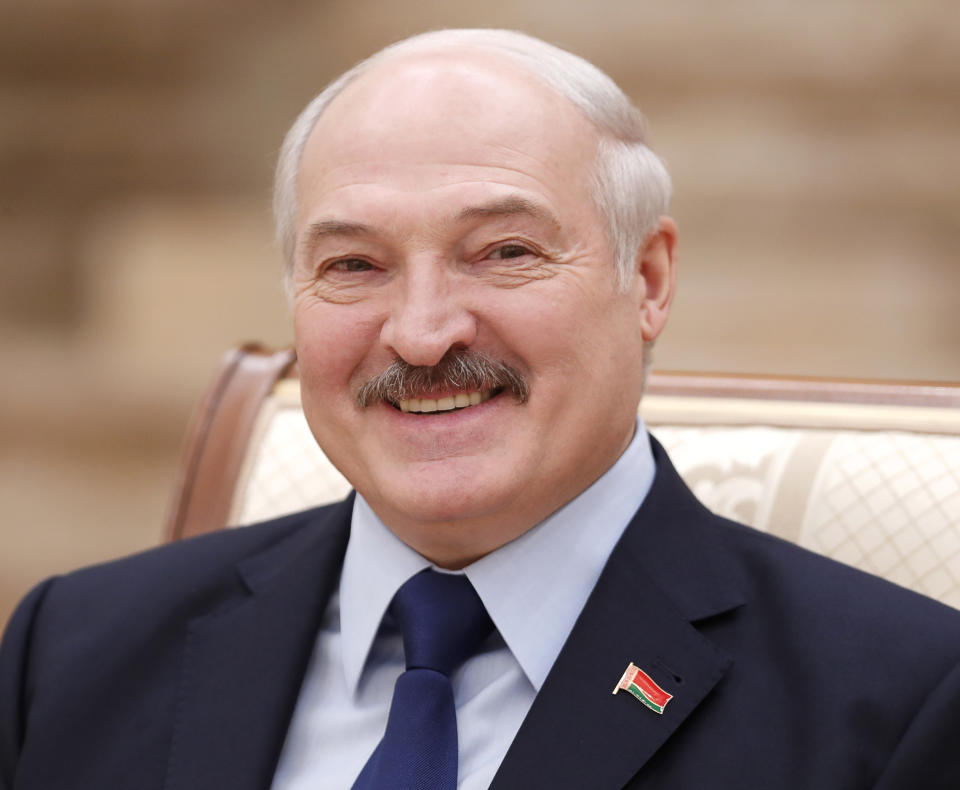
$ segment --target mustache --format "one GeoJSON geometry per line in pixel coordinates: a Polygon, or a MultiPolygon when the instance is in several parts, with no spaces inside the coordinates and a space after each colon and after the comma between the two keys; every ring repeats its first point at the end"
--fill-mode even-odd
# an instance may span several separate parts
{"type": "Polygon", "coordinates": [[[434,366],[415,366],[398,358],[379,374],[368,381],[357,391],[356,402],[363,409],[379,401],[388,401],[395,404],[402,400],[420,396],[423,392],[457,390],[478,391],[490,389],[501,389],[509,391],[520,403],[525,403],[529,394],[529,387],[525,377],[519,370],[504,362],[493,359],[481,352],[460,349],[450,351],[434,366]]]}

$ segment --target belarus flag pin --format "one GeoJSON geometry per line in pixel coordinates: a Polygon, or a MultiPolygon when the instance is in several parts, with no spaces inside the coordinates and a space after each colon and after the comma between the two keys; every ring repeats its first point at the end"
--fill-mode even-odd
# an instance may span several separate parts
{"type": "Polygon", "coordinates": [[[662,715],[667,703],[674,697],[654,682],[650,676],[631,662],[628,666],[612,693],[616,694],[621,690],[629,692],[649,708],[657,713],[662,715]]]}

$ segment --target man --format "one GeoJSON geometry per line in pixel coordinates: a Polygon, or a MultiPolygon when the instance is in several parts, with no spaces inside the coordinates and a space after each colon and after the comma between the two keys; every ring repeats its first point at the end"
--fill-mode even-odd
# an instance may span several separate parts
{"type": "Polygon", "coordinates": [[[63,788],[278,788],[454,786],[465,788],[948,788],[960,783],[960,616],[955,611],[709,514],[694,500],[636,418],[649,348],[665,324],[674,292],[677,230],[666,214],[670,180],[644,142],[642,119],[608,77],[580,59],[517,33],[451,30],[417,37],[383,51],[336,81],[306,109],[287,137],[277,174],[277,224],[287,257],[305,414],[319,444],[357,490],[345,503],[164,548],[48,582],[29,595],[12,622],[0,659],[0,786],[7,790],[63,788]],[[425,609],[444,608],[440,642],[464,620],[443,593],[405,597],[423,578],[435,583],[478,617],[474,645],[442,670],[417,662],[409,624],[425,609]],[[405,681],[413,677],[427,690],[404,697],[405,681]]]}

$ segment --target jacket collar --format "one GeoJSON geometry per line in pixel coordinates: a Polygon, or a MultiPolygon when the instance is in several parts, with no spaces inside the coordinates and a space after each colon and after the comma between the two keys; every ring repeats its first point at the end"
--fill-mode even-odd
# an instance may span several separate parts
{"type": "Polygon", "coordinates": [[[326,604],[336,584],[347,541],[353,498],[312,514],[305,525],[262,552],[237,565],[238,583],[233,591],[187,625],[177,709],[165,790],[191,790],[198,787],[228,787],[232,790],[262,790],[270,785],[326,604]]]}
{"type": "Polygon", "coordinates": [[[658,469],[651,491],[615,548],[599,580],[496,775],[491,788],[535,788],[588,787],[604,790],[623,787],[706,698],[732,664],[732,659],[700,633],[692,623],[738,608],[745,600],[739,588],[737,571],[714,517],[692,495],[673,468],[659,443],[652,442],[658,469]],[[672,698],[660,716],[626,693],[611,693],[630,662],[647,672],[672,698]]]}

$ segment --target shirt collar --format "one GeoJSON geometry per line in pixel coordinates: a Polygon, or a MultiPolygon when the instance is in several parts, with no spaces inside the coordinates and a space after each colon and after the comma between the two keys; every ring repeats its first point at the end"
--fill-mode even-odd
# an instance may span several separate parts
{"type": "Polygon", "coordinates": [[[352,516],[351,529],[340,581],[340,626],[343,664],[347,686],[351,694],[356,692],[360,677],[374,638],[393,596],[402,584],[431,563],[400,540],[385,526],[359,492],[355,498],[352,516]]]}
{"type": "MultiPolygon", "coordinates": [[[[539,691],[621,534],[645,498],[654,478],[654,463],[645,426],[639,418],[634,438],[616,463],[590,487],[526,533],[464,569],[505,642],[535,689],[539,691]]],[[[395,537],[358,493],[354,505],[351,530],[340,583],[341,642],[345,677],[350,693],[355,693],[373,640],[393,596],[402,584],[432,563],[395,537]]]]}

